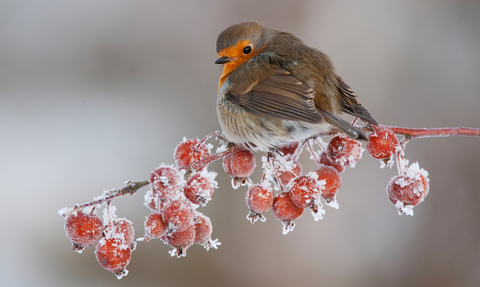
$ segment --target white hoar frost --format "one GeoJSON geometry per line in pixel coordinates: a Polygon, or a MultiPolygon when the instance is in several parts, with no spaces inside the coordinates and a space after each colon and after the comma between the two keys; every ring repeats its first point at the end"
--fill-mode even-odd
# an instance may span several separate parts
{"type": "MultiPolygon", "coordinates": [[[[324,180],[319,180],[318,177],[319,177],[317,173],[313,171],[312,171],[305,175],[314,180],[316,185],[313,187],[319,191],[319,193],[318,197],[314,197],[313,200],[313,205],[311,209],[311,212],[313,217],[315,221],[318,221],[322,219],[326,212],[323,208],[323,206],[320,200],[322,192],[325,188],[326,181],[324,180]]],[[[308,190],[305,186],[301,189],[308,191],[308,190]]]]}
{"type": "MultiPolygon", "coordinates": [[[[110,205],[104,209],[103,216],[104,223],[106,224],[106,228],[104,230],[104,237],[106,240],[111,239],[115,240],[114,246],[118,246],[122,250],[127,248],[132,247],[130,243],[125,240],[125,235],[122,231],[115,223],[121,221],[125,221],[131,224],[134,224],[126,218],[118,218],[116,214],[117,207],[110,205]]],[[[99,245],[101,241],[100,240],[99,245]]]]}
{"type": "Polygon", "coordinates": [[[399,216],[400,215],[403,213],[406,213],[404,214],[412,216],[414,215],[413,208],[415,206],[411,205],[407,205],[402,202],[398,200],[396,201],[395,207],[397,208],[398,212],[399,216]]]}

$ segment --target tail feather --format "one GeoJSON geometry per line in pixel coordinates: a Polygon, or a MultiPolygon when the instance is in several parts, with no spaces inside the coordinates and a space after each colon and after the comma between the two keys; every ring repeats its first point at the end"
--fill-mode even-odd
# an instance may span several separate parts
{"type": "Polygon", "coordinates": [[[345,83],[341,77],[337,76],[341,98],[341,103],[342,111],[354,116],[358,117],[364,121],[374,125],[378,125],[377,121],[372,117],[368,111],[359,101],[358,97],[352,89],[345,83]]]}

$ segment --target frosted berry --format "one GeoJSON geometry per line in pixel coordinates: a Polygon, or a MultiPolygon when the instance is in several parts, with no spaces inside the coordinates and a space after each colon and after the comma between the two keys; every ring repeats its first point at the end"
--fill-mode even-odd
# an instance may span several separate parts
{"type": "Polygon", "coordinates": [[[160,198],[159,194],[158,193],[154,194],[152,190],[148,190],[150,191],[147,191],[144,197],[144,204],[153,212],[158,212],[164,208],[162,207],[166,204],[167,200],[163,198],[160,198]]]}
{"type": "Polygon", "coordinates": [[[119,279],[129,273],[125,268],[129,263],[131,258],[131,246],[123,244],[117,240],[112,238],[110,239],[102,238],[98,243],[96,247],[95,254],[98,262],[103,268],[116,274],[119,279]]]}
{"type": "Polygon", "coordinates": [[[354,140],[347,136],[343,134],[335,136],[331,139],[327,147],[327,155],[329,159],[333,162],[346,166],[354,167],[356,162],[362,157],[363,149],[359,141],[354,140]]]}
{"type": "Polygon", "coordinates": [[[399,146],[399,142],[395,134],[391,131],[387,129],[379,129],[374,133],[369,134],[369,141],[366,146],[368,151],[370,155],[376,159],[384,159],[391,158],[395,154],[397,149],[399,146]]]}
{"type": "MultiPolygon", "coordinates": [[[[132,224],[129,220],[123,219],[115,219],[113,223],[115,232],[117,235],[113,237],[119,238],[123,238],[123,242],[127,244],[131,244],[134,240],[134,236],[135,234],[134,229],[132,224]]],[[[109,228],[108,226],[107,229],[109,228]]]]}
{"type": "Polygon", "coordinates": [[[266,212],[271,208],[273,204],[274,196],[273,192],[270,186],[258,184],[253,184],[255,185],[250,186],[246,194],[246,203],[252,212],[258,213],[262,213],[266,212]]]}
{"type": "Polygon", "coordinates": [[[177,167],[182,167],[187,166],[193,163],[210,156],[210,150],[205,143],[199,141],[201,140],[189,139],[185,139],[179,144],[178,144],[174,152],[175,163],[177,167]]]}
{"type": "Polygon", "coordinates": [[[329,158],[326,151],[322,151],[320,155],[319,163],[325,165],[334,167],[339,173],[341,173],[345,170],[345,166],[344,166],[329,159],[329,158]]]}
{"type": "Polygon", "coordinates": [[[169,199],[173,199],[178,196],[185,183],[184,176],[185,171],[180,171],[170,166],[162,166],[152,171],[150,179],[150,185],[154,195],[158,194],[159,198],[169,199]]]}
{"type": "Polygon", "coordinates": [[[274,195],[273,191],[271,187],[267,185],[258,184],[254,184],[249,187],[246,194],[246,203],[250,210],[250,212],[246,217],[253,223],[258,219],[265,222],[265,217],[261,214],[266,212],[272,207],[274,199],[274,195]]]}
{"type": "Polygon", "coordinates": [[[256,165],[255,160],[253,153],[249,150],[242,150],[229,154],[223,158],[223,167],[226,173],[232,177],[241,178],[246,178],[250,176],[253,172],[256,165]]]}
{"type": "Polygon", "coordinates": [[[177,231],[171,234],[164,237],[165,242],[172,247],[175,248],[170,254],[173,256],[181,257],[186,255],[186,249],[192,245],[195,241],[195,227],[192,223],[189,227],[182,231],[177,231]]]}
{"type": "Polygon", "coordinates": [[[299,176],[302,174],[302,166],[297,161],[293,161],[291,165],[291,168],[287,170],[277,171],[276,173],[278,178],[282,184],[284,186],[289,185],[290,181],[299,176]]]}
{"type": "Polygon", "coordinates": [[[310,172],[309,174],[297,178],[292,182],[291,187],[289,193],[290,198],[295,205],[302,208],[311,207],[317,202],[320,197],[322,193],[324,182],[318,180],[318,175],[314,172],[310,172]]]}
{"type": "MultiPolygon", "coordinates": [[[[416,174],[415,176],[411,176],[408,174],[401,174],[396,176],[391,179],[387,187],[387,191],[388,197],[392,203],[396,205],[397,207],[398,208],[409,205],[414,206],[418,205],[427,196],[429,187],[428,178],[423,174],[416,174]],[[401,204],[403,206],[397,206],[401,204]]],[[[403,211],[409,214],[404,209],[403,211]]]]}
{"type": "Polygon", "coordinates": [[[318,176],[318,180],[324,180],[325,182],[324,188],[322,191],[322,197],[327,203],[331,202],[335,200],[335,196],[341,186],[341,177],[337,170],[330,166],[323,165],[319,167],[315,171],[318,176]]]}
{"type": "Polygon", "coordinates": [[[194,211],[190,203],[183,200],[178,199],[172,201],[165,205],[162,211],[162,217],[163,221],[167,228],[166,234],[170,235],[175,232],[183,231],[194,224],[194,211]]]}
{"type": "Polygon", "coordinates": [[[81,252],[86,247],[92,246],[99,241],[102,235],[104,229],[102,219],[98,215],[94,214],[86,213],[83,211],[78,211],[72,214],[67,217],[65,224],[65,229],[67,237],[72,241],[73,249],[78,252],[81,252]]]}
{"type": "Polygon", "coordinates": [[[145,234],[150,238],[159,238],[164,235],[166,231],[166,227],[162,220],[162,215],[158,213],[154,213],[149,215],[146,219],[144,223],[145,234]]]}
{"type": "Polygon", "coordinates": [[[212,230],[212,224],[210,218],[198,212],[195,221],[195,239],[194,243],[201,244],[199,245],[204,245],[208,243],[208,242],[211,238],[212,230]]]}
{"type": "Polygon", "coordinates": [[[275,197],[273,205],[273,212],[276,217],[282,222],[283,226],[283,234],[286,234],[294,229],[295,225],[294,221],[302,215],[304,208],[296,206],[291,200],[288,193],[281,193],[275,197]]]}
{"type": "Polygon", "coordinates": [[[291,143],[286,145],[279,148],[277,149],[281,152],[282,156],[289,160],[296,160],[295,156],[297,155],[298,158],[297,152],[296,154],[296,152],[299,147],[300,143],[298,142],[293,142],[291,143]]]}
{"type": "Polygon", "coordinates": [[[200,173],[194,174],[188,181],[184,189],[184,193],[186,198],[192,203],[198,205],[205,206],[212,198],[213,193],[217,183],[214,179],[217,173],[209,172],[205,170],[200,173]]]}

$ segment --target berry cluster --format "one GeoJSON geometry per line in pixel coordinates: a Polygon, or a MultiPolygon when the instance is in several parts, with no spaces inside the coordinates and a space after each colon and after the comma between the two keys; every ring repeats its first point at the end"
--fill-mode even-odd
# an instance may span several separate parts
{"type": "Polygon", "coordinates": [[[234,177],[232,183],[234,188],[238,188],[237,182],[241,180],[249,185],[246,195],[246,203],[249,209],[247,219],[254,223],[259,219],[263,221],[267,220],[262,214],[272,208],[274,215],[283,223],[283,234],[286,234],[294,229],[295,221],[302,215],[305,208],[310,208],[315,221],[322,219],[325,211],[322,207],[321,199],[326,204],[334,208],[339,208],[336,199],[336,195],[341,185],[341,174],[346,166],[354,167],[356,161],[360,158],[363,151],[359,142],[342,135],[337,135],[330,142],[326,148],[319,138],[314,141],[321,147],[321,151],[314,151],[309,140],[303,143],[295,142],[272,151],[262,158],[264,172],[261,183],[253,184],[247,179],[231,172],[238,167],[248,166],[249,175],[253,169],[255,159],[252,153],[246,150],[242,150],[231,154],[230,158],[224,160],[224,168],[227,174],[234,177]],[[302,167],[297,160],[305,145],[308,145],[311,154],[317,164],[317,169],[302,176],[302,167]],[[282,191],[275,196],[273,190],[282,191]]]}
{"type": "MultiPolygon", "coordinates": [[[[227,143],[218,134],[214,134],[223,142],[215,154],[211,154],[212,145],[204,143],[211,135],[202,140],[186,139],[179,143],[174,152],[175,166],[162,164],[152,172],[148,181],[133,183],[129,181],[124,189],[110,191],[91,202],[76,206],[71,209],[63,209],[58,212],[66,218],[65,231],[73,246],[74,250],[81,253],[85,247],[96,245],[95,254],[98,261],[103,268],[114,273],[119,279],[128,274],[126,267],[136,246],[132,222],[124,218],[118,218],[115,214],[116,209],[110,202],[117,197],[134,193],[143,186],[151,186],[144,196],[144,204],[151,212],[146,218],[144,224],[144,235],[136,241],[148,242],[153,239],[159,239],[174,249],[168,253],[179,258],[186,255],[186,250],[195,243],[201,245],[206,249],[217,248],[221,243],[211,238],[212,224],[209,218],[197,210],[211,201],[214,190],[217,186],[215,179],[218,174],[207,169],[210,163],[223,157],[223,169],[231,178],[234,190],[244,185],[248,186],[245,198],[249,211],[247,217],[250,222],[265,221],[264,213],[271,209],[276,218],[280,220],[283,226],[283,235],[294,229],[296,220],[303,214],[305,208],[309,208],[315,221],[322,219],[325,213],[323,204],[338,209],[337,194],[342,184],[341,173],[348,167],[354,167],[364,151],[359,141],[354,140],[343,134],[337,134],[326,144],[319,138],[314,138],[301,142],[295,142],[279,148],[270,150],[262,159],[263,176],[260,183],[254,184],[249,178],[257,165],[252,151],[227,143]],[[315,169],[304,174],[297,158],[306,147],[316,164],[315,169]],[[95,213],[95,209],[106,203],[103,220],[95,213]],[[319,149],[315,151],[313,144],[319,145],[319,149]]],[[[429,190],[428,173],[415,163],[409,166],[404,156],[404,148],[409,139],[405,138],[401,143],[390,129],[373,127],[366,148],[371,156],[381,161],[381,167],[390,166],[397,162],[398,174],[392,178],[387,187],[387,194],[390,201],[397,207],[399,214],[413,215],[413,207],[423,201],[429,190]]]]}
{"type": "Polygon", "coordinates": [[[200,206],[205,206],[212,198],[214,190],[217,186],[215,179],[217,173],[208,171],[205,165],[197,170],[187,170],[185,167],[211,156],[211,146],[206,144],[202,141],[191,139],[184,139],[175,149],[174,156],[177,167],[162,165],[152,172],[149,180],[151,189],[145,194],[145,204],[153,213],[147,217],[144,225],[145,236],[136,240],[147,242],[157,237],[174,249],[169,253],[173,256],[184,257],[188,248],[195,243],[202,245],[208,250],[212,247],[216,249],[220,242],[211,239],[212,225],[208,217],[196,210],[200,206]]]}
{"type": "Polygon", "coordinates": [[[134,241],[134,230],[131,222],[124,218],[117,218],[115,213],[116,207],[108,205],[104,212],[104,221],[95,213],[93,207],[89,213],[87,210],[80,210],[73,213],[68,216],[65,222],[65,230],[68,238],[71,240],[74,250],[81,253],[85,248],[96,244],[95,253],[97,259],[100,265],[105,269],[114,273],[120,279],[129,273],[125,268],[130,263],[131,253],[137,245],[134,241]]]}
{"type": "MultiPolygon", "coordinates": [[[[144,205],[150,209],[152,213],[145,219],[144,226],[145,236],[135,240],[145,242],[158,238],[173,248],[170,252],[171,256],[184,257],[188,248],[195,243],[201,245],[206,249],[216,248],[222,243],[211,239],[212,225],[210,218],[199,212],[196,208],[206,205],[212,198],[214,190],[217,186],[215,179],[216,173],[207,170],[206,165],[194,170],[187,167],[211,156],[211,145],[206,145],[204,141],[184,139],[175,149],[174,156],[176,167],[163,164],[153,171],[148,182],[151,189],[146,192],[144,205]]],[[[119,279],[128,274],[126,267],[130,263],[131,253],[136,247],[132,222],[124,218],[117,218],[115,213],[116,209],[110,202],[117,196],[107,191],[102,197],[81,207],[77,206],[71,210],[65,209],[59,210],[60,214],[66,217],[65,226],[67,237],[71,240],[74,250],[80,253],[87,247],[96,245],[95,254],[98,261],[103,268],[114,273],[119,279]],[[106,203],[103,221],[94,211],[97,207],[106,203]]],[[[234,173],[245,176],[245,171],[235,169],[234,173]]],[[[118,195],[130,194],[122,192],[118,195]]]]}

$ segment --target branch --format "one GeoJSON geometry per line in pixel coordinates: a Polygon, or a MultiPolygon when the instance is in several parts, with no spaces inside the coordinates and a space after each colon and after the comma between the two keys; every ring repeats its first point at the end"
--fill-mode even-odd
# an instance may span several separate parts
{"type": "MultiPolygon", "coordinates": [[[[397,135],[405,135],[406,139],[409,140],[416,138],[439,137],[464,136],[469,136],[480,137],[480,129],[474,128],[459,127],[455,128],[408,128],[380,125],[377,127],[389,129],[397,135]]],[[[80,205],[76,205],[70,209],[66,208],[59,210],[59,214],[65,217],[73,213],[78,210],[93,206],[107,203],[117,197],[128,195],[132,195],[137,192],[137,190],[149,184],[148,180],[136,182],[128,181],[125,187],[105,192],[102,196],[91,201],[80,205]]],[[[238,146],[229,142],[227,150],[221,151],[199,161],[193,163],[187,166],[181,167],[178,169],[184,169],[190,172],[197,170],[209,165],[212,162],[222,158],[231,153],[244,149],[244,147],[238,146]]],[[[218,132],[207,135],[202,142],[203,142],[210,137],[215,136],[224,142],[226,141],[219,132],[218,132]]],[[[320,134],[317,136],[328,135],[334,135],[341,131],[337,129],[333,129],[326,133],[320,134]]],[[[366,130],[372,130],[372,128],[367,127],[366,130]]]]}
{"type": "Polygon", "coordinates": [[[480,137],[480,129],[476,128],[459,127],[453,128],[429,128],[431,129],[423,128],[407,128],[391,126],[379,125],[379,127],[384,128],[390,129],[392,131],[396,134],[404,135],[411,139],[416,138],[439,137],[464,136],[473,136],[480,137]]]}
{"type": "Polygon", "coordinates": [[[69,209],[66,208],[59,210],[59,214],[64,217],[66,217],[71,214],[78,210],[80,210],[89,207],[94,206],[108,202],[112,200],[117,197],[128,195],[132,195],[138,191],[141,188],[149,184],[149,180],[145,180],[143,181],[135,182],[127,181],[126,186],[120,189],[116,189],[104,192],[104,194],[98,198],[97,197],[94,201],[88,202],[80,205],[76,204],[73,208],[69,209]]]}

